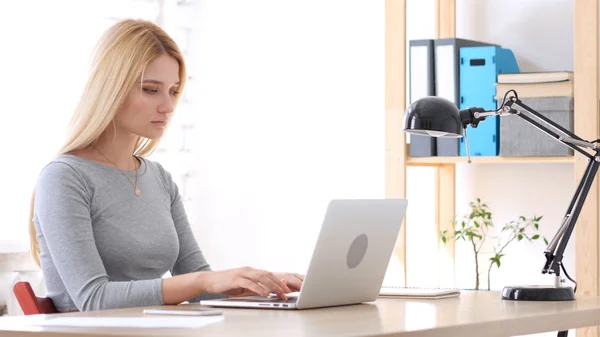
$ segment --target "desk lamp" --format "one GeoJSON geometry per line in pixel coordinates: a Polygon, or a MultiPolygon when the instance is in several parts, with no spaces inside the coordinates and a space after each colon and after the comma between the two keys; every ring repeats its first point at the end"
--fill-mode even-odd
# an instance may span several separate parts
{"type": "MultiPolygon", "coordinates": [[[[459,110],[454,103],[441,97],[425,97],[414,102],[405,110],[403,125],[405,133],[424,135],[435,137],[443,137],[460,138],[468,125],[476,128],[479,122],[490,116],[518,116],[527,122],[551,137],[588,158],[589,163],[564,216],[560,228],[543,253],[547,259],[542,270],[542,274],[555,274],[554,286],[515,286],[503,287],[502,298],[507,300],[540,301],[574,300],[577,284],[568,274],[562,262],[563,254],[600,165],[600,146],[596,145],[600,139],[591,142],[584,140],[542,115],[519,100],[516,90],[509,90],[504,96],[502,103],[497,110],[485,110],[479,107],[473,107],[463,110],[459,110]],[[567,278],[574,283],[575,288],[563,286],[560,274],[561,268],[567,278]],[[511,92],[515,94],[506,98],[511,92]]],[[[467,132],[464,132],[468,159],[469,164],[470,161],[467,132]]]]}

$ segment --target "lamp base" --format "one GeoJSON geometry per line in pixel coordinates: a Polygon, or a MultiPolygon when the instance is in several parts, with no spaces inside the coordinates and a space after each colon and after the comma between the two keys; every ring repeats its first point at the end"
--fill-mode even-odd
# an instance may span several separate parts
{"type": "Polygon", "coordinates": [[[572,287],[556,287],[532,285],[534,286],[508,286],[503,289],[502,294],[502,299],[506,300],[529,301],[568,301],[575,300],[575,295],[572,287]]]}

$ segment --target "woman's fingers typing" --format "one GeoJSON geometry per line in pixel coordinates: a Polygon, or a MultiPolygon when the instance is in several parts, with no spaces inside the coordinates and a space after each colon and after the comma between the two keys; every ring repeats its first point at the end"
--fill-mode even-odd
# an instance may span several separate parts
{"type": "Polygon", "coordinates": [[[272,293],[283,299],[287,299],[286,294],[300,290],[302,283],[303,276],[298,274],[282,273],[275,274],[270,272],[249,267],[243,267],[219,272],[211,272],[204,287],[206,291],[218,293],[223,293],[232,296],[246,296],[254,294],[263,296],[267,296],[272,293]]]}
{"type": "Polygon", "coordinates": [[[304,277],[303,275],[295,273],[275,273],[275,276],[281,279],[292,292],[295,292],[300,290],[301,289],[304,277]]]}
{"type": "Polygon", "coordinates": [[[243,275],[252,281],[260,284],[268,290],[268,291],[276,294],[283,299],[287,299],[284,293],[288,293],[292,291],[278,278],[272,273],[261,270],[253,269],[245,269],[243,275]]]}
{"type": "Polygon", "coordinates": [[[293,289],[295,291],[299,291],[301,288],[303,280],[295,274],[290,274],[290,276],[286,279],[285,280],[289,288],[289,289],[293,289]]]}
{"type": "Polygon", "coordinates": [[[260,285],[256,283],[251,280],[244,278],[240,278],[238,285],[239,287],[247,289],[255,293],[263,296],[268,295],[268,291],[267,291],[260,285]]]}
{"type": "Polygon", "coordinates": [[[283,293],[287,293],[292,292],[290,288],[288,286],[284,281],[284,280],[278,277],[274,274],[272,273],[268,273],[268,275],[269,279],[273,281],[276,285],[280,287],[283,293]]]}

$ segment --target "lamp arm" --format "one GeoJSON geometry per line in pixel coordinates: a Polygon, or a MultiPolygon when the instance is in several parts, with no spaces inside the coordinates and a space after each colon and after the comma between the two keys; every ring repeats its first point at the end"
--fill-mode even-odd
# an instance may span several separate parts
{"type": "Polygon", "coordinates": [[[544,252],[546,259],[542,272],[544,274],[555,274],[558,278],[562,264],[563,255],[584,204],[586,198],[600,166],[600,147],[593,143],[584,140],[565,128],[549,119],[525,104],[515,97],[511,97],[501,108],[501,114],[515,114],[523,119],[530,124],[566,146],[578,152],[588,158],[589,162],[580,182],[579,183],[562,221],[561,226],[553,238],[544,252]],[[525,112],[544,122],[545,124],[540,123],[523,112],[525,112]],[[583,148],[591,149],[595,151],[595,155],[590,153],[583,148]]]}
{"type": "Polygon", "coordinates": [[[597,151],[594,159],[590,160],[587,167],[564,216],[561,226],[553,238],[544,252],[546,258],[546,262],[542,270],[543,274],[549,273],[559,276],[564,252],[573,230],[575,226],[587,196],[600,166],[599,156],[599,152],[597,151]]]}
{"type": "Polygon", "coordinates": [[[582,148],[595,150],[599,150],[600,146],[582,139],[570,131],[559,125],[523,103],[518,98],[510,97],[508,101],[503,106],[497,110],[485,110],[482,108],[476,107],[460,110],[459,113],[463,129],[470,125],[475,129],[479,122],[490,116],[501,116],[516,115],[523,119],[530,124],[566,146],[578,152],[591,160],[594,156],[582,148]],[[529,114],[544,122],[546,125],[541,124],[526,114],[529,114]]]}
{"type": "Polygon", "coordinates": [[[559,229],[544,252],[546,259],[542,272],[559,276],[564,252],[582,209],[587,196],[600,166],[600,146],[582,139],[570,131],[549,119],[520,101],[517,97],[512,96],[497,110],[488,111],[481,108],[472,108],[460,110],[459,114],[464,129],[469,125],[476,127],[479,122],[490,116],[498,116],[516,115],[546,134],[589,159],[589,163],[570,203],[559,229]],[[530,115],[545,123],[543,125],[529,116],[530,115]],[[593,154],[583,149],[590,149],[596,152],[593,154]]]}

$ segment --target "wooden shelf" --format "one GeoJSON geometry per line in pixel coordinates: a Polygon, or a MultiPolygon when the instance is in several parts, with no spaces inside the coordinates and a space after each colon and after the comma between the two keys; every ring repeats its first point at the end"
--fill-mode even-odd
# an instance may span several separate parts
{"type": "MultiPolygon", "coordinates": [[[[575,163],[575,156],[544,157],[511,157],[491,156],[489,157],[471,157],[472,163],[490,164],[503,163],[511,164],[512,163],[575,163]]],[[[435,166],[445,164],[467,163],[467,157],[461,156],[455,156],[451,157],[421,157],[407,158],[406,164],[410,166],[435,166]]]]}

